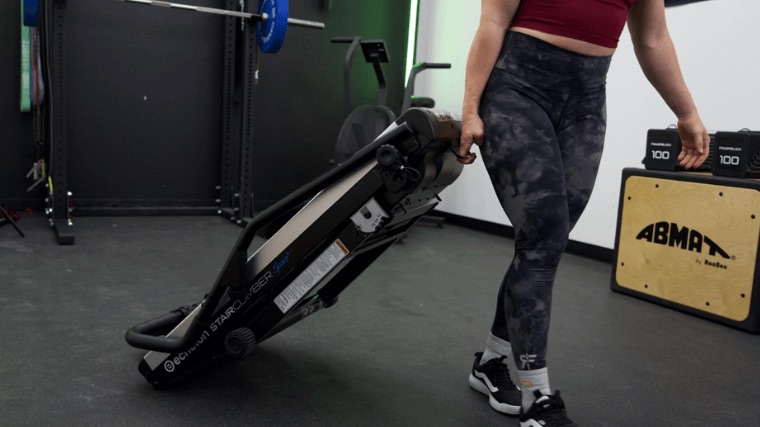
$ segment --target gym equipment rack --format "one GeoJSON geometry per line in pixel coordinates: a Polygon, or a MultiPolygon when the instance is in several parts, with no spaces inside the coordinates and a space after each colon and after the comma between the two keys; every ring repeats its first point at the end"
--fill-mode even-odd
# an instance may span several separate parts
{"type": "MultiPolygon", "coordinates": [[[[254,215],[253,191],[252,187],[254,147],[252,110],[256,75],[257,43],[257,33],[255,25],[246,23],[241,31],[241,18],[224,16],[222,123],[220,173],[216,206],[182,207],[113,207],[99,206],[75,207],[78,215],[112,215],[169,214],[220,215],[239,225],[247,223],[254,215]]],[[[66,30],[67,0],[52,0],[43,7],[48,8],[45,14],[49,51],[50,102],[52,106],[47,109],[51,150],[52,168],[49,172],[48,191],[46,212],[59,244],[64,245],[74,244],[75,239],[71,200],[73,195],[68,188],[68,138],[66,130],[67,121],[66,30]]],[[[227,10],[240,10],[240,0],[225,0],[224,5],[227,10]]],[[[250,10],[256,7],[256,1],[247,1],[245,7],[250,10]]]]}

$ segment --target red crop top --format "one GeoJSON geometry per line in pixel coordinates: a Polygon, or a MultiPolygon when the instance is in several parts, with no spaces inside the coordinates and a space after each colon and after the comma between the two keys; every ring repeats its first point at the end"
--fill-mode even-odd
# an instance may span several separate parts
{"type": "Polygon", "coordinates": [[[513,22],[512,26],[526,28],[575,39],[611,48],[616,48],[626,21],[629,9],[636,0],[522,0],[513,22]]]}

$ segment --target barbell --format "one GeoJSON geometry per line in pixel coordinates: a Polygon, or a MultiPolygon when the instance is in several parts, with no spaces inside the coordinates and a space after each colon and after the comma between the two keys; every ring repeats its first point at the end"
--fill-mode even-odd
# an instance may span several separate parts
{"type": "Polygon", "coordinates": [[[168,8],[178,9],[225,16],[234,17],[256,21],[257,40],[260,50],[265,53],[276,53],[281,47],[285,38],[288,25],[317,29],[325,29],[324,23],[293,18],[289,18],[289,7],[288,0],[259,0],[258,7],[258,13],[251,13],[183,4],[159,0],[120,0],[126,2],[168,8]]]}

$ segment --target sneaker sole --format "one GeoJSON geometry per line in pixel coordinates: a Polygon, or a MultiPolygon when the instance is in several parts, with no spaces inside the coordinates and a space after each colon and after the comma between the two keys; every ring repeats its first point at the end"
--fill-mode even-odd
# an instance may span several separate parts
{"type": "Polygon", "coordinates": [[[498,402],[491,394],[487,386],[480,380],[471,374],[468,381],[471,388],[489,397],[489,405],[495,410],[501,413],[509,415],[518,415],[521,408],[520,406],[512,405],[505,403],[498,402]]]}

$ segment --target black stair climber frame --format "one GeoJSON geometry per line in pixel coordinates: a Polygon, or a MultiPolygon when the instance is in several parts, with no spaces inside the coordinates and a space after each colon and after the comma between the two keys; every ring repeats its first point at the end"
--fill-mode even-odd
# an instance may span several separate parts
{"type": "MultiPolygon", "coordinates": [[[[296,191],[251,220],[242,231],[214,285],[201,303],[180,308],[165,315],[133,327],[126,334],[126,341],[134,347],[150,351],[140,363],[139,370],[154,387],[163,389],[211,361],[231,357],[225,350],[225,339],[235,334],[237,341],[233,344],[235,354],[248,354],[240,337],[257,344],[319,310],[335,303],[339,294],[386,249],[405,233],[418,219],[437,205],[439,192],[459,177],[463,165],[456,160],[461,123],[446,112],[415,108],[402,115],[389,130],[350,159],[296,191]],[[287,243],[266,265],[253,266],[256,253],[249,258],[247,251],[259,229],[306,203],[314,203],[322,194],[336,188],[337,202],[321,205],[325,210],[299,234],[287,243]],[[276,303],[307,270],[322,262],[324,255],[337,245],[344,254],[285,308],[276,303]],[[357,215],[362,215],[374,225],[368,230],[356,223],[357,215]]],[[[283,236],[290,236],[293,231],[285,223],[283,236]]]]}

